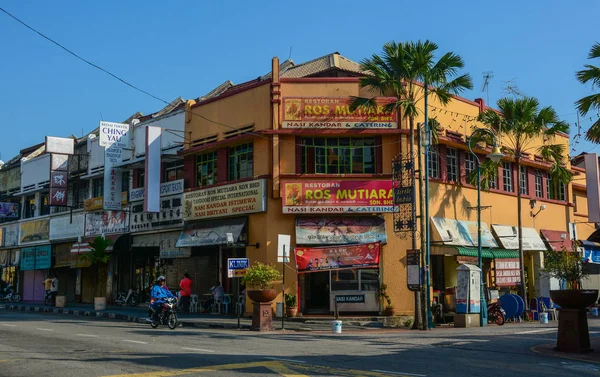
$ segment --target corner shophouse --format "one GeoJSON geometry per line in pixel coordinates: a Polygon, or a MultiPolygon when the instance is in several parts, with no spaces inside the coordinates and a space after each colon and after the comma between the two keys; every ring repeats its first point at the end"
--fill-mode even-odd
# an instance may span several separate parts
{"type": "MultiPolygon", "coordinates": [[[[213,98],[189,101],[186,107],[186,133],[191,136],[181,153],[185,158],[184,231],[177,245],[192,247],[192,252],[218,256],[219,275],[227,291],[233,292],[234,284],[227,278],[224,266],[228,257],[239,256],[277,265],[277,234],[291,234],[293,248],[318,259],[299,261],[298,267],[290,262],[285,281],[286,292],[299,294],[300,310],[304,313],[332,312],[335,294],[359,294],[365,296],[365,303],[345,304],[341,310],[349,312],[377,312],[380,308],[377,298],[377,287],[384,282],[398,314],[413,314],[413,294],[407,289],[406,250],[410,248],[410,240],[397,237],[393,232],[391,185],[391,161],[398,153],[407,151],[406,138],[409,126],[388,113],[372,118],[358,114],[339,116],[352,96],[374,96],[358,86],[359,65],[335,53],[301,64],[273,59],[270,73],[255,80],[234,86],[226,83],[213,98]],[[375,267],[328,271],[337,261],[329,261],[327,251],[376,241],[381,242],[381,254],[375,267]],[[234,234],[238,247],[231,249],[226,246],[226,232],[234,234]],[[326,252],[313,248],[328,245],[326,252]]],[[[486,107],[482,100],[475,102],[456,97],[446,108],[432,100],[430,110],[443,126],[439,147],[432,148],[430,169],[432,229],[443,232],[432,252],[432,282],[437,291],[456,285],[456,268],[463,257],[473,255],[473,224],[477,214],[467,208],[476,205],[476,190],[466,182],[466,174],[476,166],[465,144],[473,126],[483,127],[473,119],[486,107]],[[470,237],[443,239],[449,230],[455,233],[462,227],[457,221],[467,222],[470,237]],[[452,229],[436,228],[436,218],[440,223],[452,229]]],[[[527,182],[523,203],[524,227],[533,240],[526,262],[529,290],[539,296],[534,270],[539,267],[541,251],[549,243],[540,239],[540,230],[545,229],[565,234],[572,219],[571,185],[558,189],[546,175],[549,166],[533,155],[526,159],[522,172],[517,173],[510,159],[500,168],[495,188],[482,194],[483,219],[495,226],[499,242],[491,236],[485,273],[488,286],[498,286],[495,268],[511,264],[492,262],[518,256],[513,249],[516,223],[516,178],[527,182]],[[532,199],[547,206],[546,212],[534,218],[530,216],[529,204],[532,199]],[[511,237],[503,238],[509,229],[511,237]]],[[[557,141],[568,146],[567,135],[557,141]]],[[[489,150],[478,150],[482,159],[489,150]]],[[[508,279],[513,286],[519,282],[508,279]]]]}

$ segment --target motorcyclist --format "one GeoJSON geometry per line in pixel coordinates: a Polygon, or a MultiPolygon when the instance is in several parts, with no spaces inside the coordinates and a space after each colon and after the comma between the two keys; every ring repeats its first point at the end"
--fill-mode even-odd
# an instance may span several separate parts
{"type": "Polygon", "coordinates": [[[166,281],[164,276],[159,276],[156,281],[151,291],[151,303],[150,305],[153,319],[157,319],[158,314],[166,298],[171,298],[175,297],[166,287],[166,281]]]}

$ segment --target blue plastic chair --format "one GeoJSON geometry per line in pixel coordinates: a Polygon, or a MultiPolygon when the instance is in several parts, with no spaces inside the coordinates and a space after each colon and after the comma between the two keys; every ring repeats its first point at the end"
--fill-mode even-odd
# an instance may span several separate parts
{"type": "Polygon", "coordinates": [[[227,295],[226,294],[223,298],[223,304],[225,307],[225,313],[229,313],[229,306],[231,303],[231,297],[227,295]]]}

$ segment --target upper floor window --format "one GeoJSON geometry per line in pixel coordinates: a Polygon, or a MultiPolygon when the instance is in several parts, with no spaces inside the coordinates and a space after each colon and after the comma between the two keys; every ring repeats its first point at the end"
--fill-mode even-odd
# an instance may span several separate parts
{"type": "Polygon", "coordinates": [[[103,192],[104,184],[102,177],[97,179],[93,179],[92,182],[92,197],[98,197],[103,196],[103,192]]]}
{"type": "Polygon", "coordinates": [[[129,171],[126,171],[122,172],[122,180],[121,184],[122,188],[121,187],[122,192],[128,192],[129,190],[129,179],[130,175],[129,171]]]}
{"type": "Polygon", "coordinates": [[[216,184],[217,182],[217,152],[211,152],[196,156],[196,186],[198,187],[216,184]]]}
{"type": "Polygon", "coordinates": [[[542,198],[543,196],[543,176],[542,172],[538,169],[536,169],[535,172],[535,193],[536,197],[542,198]]]}
{"type": "Polygon", "coordinates": [[[503,187],[504,191],[509,192],[513,192],[513,176],[512,163],[508,162],[504,162],[503,165],[503,187]]]}
{"type": "Polygon", "coordinates": [[[446,164],[447,172],[447,180],[451,182],[458,182],[458,156],[457,158],[458,153],[455,148],[447,148],[446,164]]]}
{"type": "Polygon", "coordinates": [[[302,138],[302,173],[307,174],[373,174],[377,172],[376,159],[376,138],[302,138]]]}
{"type": "Polygon", "coordinates": [[[550,174],[546,172],[546,180],[547,198],[554,200],[566,201],[566,189],[565,185],[557,182],[553,182],[550,174]]]}
{"type": "Polygon", "coordinates": [[[50,200],[49,193],[42,193],[40,196],[40,211],[39,215],[41,216],[50,214],[50,200]]]}
{"type": "Polygon", "coordinates": [[[528,194],[528,184],[527,167],[525,166],[520,166],[520,177],[519,175],[520,183],[520,192],[523,196],[528,194]]]}
{"type": "Polygon", "coordinates": [[[476,169],[476,157],[471,153],[466,151],[465,156],[465,170],[467,177],[476,169]]]}
{"type": "Polygon", "coordinates": [[[440,169],[440,165],[439,154],[437,148],[437,146],[432,145],[428,150],[428,162],[429,160],[428,167],[429,177],[432,178],[437,178],[437,179],[441,178],[440,169]]]}
{"type": "Polygon", "coordinates": [[[174,181],[179,179],[183,179],[184,175],[183,161],[176,161],[174,162],[165,164],[164,181],[169,182],[174,181]]]}
{"type": "Polygon", "coordinates": [[[26,197],[25,198],[25,203],[23,211],[23,218],[30,218],[34,217],[35,213],[35,195],[31,195],[26,197]]]}
{"type": "Polygon", "coordinates": [[[247,178],[253,178],[253,144],[251,143],[241,145],[229,148],[229,153],[228,180],[231,181],[247,178]]]}
{"type": "Polygon", "coordinates": [[[138,173],[137,178],[136,187],[138,188],[145,187],[145,171],[146,170],[143,169],[139,170],[139,175],[138,173]]]}
{"type": "Polygon", "coordinates": [[[76,203],[74,204],[76,208],[82,208],[85,200],[88,199],[89,195],[89,181],[85,180],[77,180],[75,186],[74,184],[76,195],[74,196],[78,199],[76,199],[76,203]]]}

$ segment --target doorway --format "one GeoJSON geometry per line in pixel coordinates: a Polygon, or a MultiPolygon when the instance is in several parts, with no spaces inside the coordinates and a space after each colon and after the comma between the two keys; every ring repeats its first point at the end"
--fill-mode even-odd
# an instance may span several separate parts
{"type": "Polygon", "coordinates": [[[330,274],[328,270],[323,272],[316,272],[304,274],[304,282],[303,286],[304,294],[304,300],[305,304],[303,310],[305,314],[330,313],[330,274]]]}

